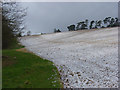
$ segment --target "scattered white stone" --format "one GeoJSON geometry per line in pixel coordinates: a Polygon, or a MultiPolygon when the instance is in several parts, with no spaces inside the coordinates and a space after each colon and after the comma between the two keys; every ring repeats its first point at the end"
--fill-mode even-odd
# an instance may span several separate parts
{"type": "Polygon", "coordinates": [[[61,76],[61,80],[62,80],[64,84],[64,88],[117,88],[118,86],[118,38],[118,28],[107,28],[109,29],[93,30],[85,30],[70,32],[65,32],[36,36],[32,36],[22,37],[21,39],[21,43],[26,46],[27,49],[42,57],[43,58],[53,61],[54,63],[57,67],[59,71],[61,76]],[[77,75],[77,72],[81,72],[79,73],[77,75]],[[67,80],[68,78],[67,83],[66,82],[66,78],[67,80]]]}

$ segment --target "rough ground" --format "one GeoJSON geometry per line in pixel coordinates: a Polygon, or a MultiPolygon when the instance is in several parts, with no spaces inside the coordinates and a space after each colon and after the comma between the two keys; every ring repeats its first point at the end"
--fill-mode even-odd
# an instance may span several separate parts
{"type": "Polygon", "coordinates": [[[42,57],[47,59],[53,61],[59,70],[61,75],[61,79],[64,83],[64,87],[71,88],[69,87],[78,88],[104,88],[111,87],[113,88],[118,87],[118,82],[117,84],[118,78],[118,28],[106,28],[108,29],[92,30],[87,30],[77,31],[65,32],[36,36],[32,36],[24,37],[21,39],[21,43],[26,46],[27,49],[42,57]]]}

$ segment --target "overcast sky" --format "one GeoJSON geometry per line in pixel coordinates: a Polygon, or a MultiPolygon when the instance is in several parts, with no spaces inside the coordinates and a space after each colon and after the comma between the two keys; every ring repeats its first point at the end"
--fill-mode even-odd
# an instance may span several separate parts
{"type": "Polygon", "coordinates": [[[24,7],[28,7],[27,11],[26,22],[26,31],[29,30],[34,34],[35,33],[50,33],[54,31],[54,28],[59,29],[62,31],[67,31],[67,26],[73,24],[75,24],[86,19],[90,20],[88,21],[95,20],[103,20],[104,18],[109,16],[114,17],[118,17],[118,7],[117,2],[22,2],[22,6],[24,7]]]}

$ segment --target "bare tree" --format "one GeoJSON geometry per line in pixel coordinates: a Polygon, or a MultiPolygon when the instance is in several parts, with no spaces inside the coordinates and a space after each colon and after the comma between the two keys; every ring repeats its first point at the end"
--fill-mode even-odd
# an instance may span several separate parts
{"type": "Polygon", "coordinates": [[[17,42],[17,38],[19,34],[20,36],[24,28],[24,19],[26,15],[26,9],[21,8],[19,4],[21,3],[15,2],[3,2],[2,5],[2,44],[3,48],[6,48],[10,46],[10,44],[11,46],[13,42],[17,42]]]}

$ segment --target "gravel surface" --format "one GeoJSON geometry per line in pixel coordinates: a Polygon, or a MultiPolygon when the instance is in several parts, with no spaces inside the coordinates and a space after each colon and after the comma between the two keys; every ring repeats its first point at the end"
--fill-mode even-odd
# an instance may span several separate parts
{"type": "Polygon", "coordinates": [[[90,30],[85,30],[77,31],[65,32],[49,34],[34,36],[30,36],[22,37],[21,39],[21,43],[26,46],[27,49],[44,58],[54,62],[54,63],[57,67],[61,75],[61,79],[64,85],[64,88],[105,88],[109,87],[110,88],[114,88],[118,87],[118,28],[106,28],[108,29],[90,30]]]}

